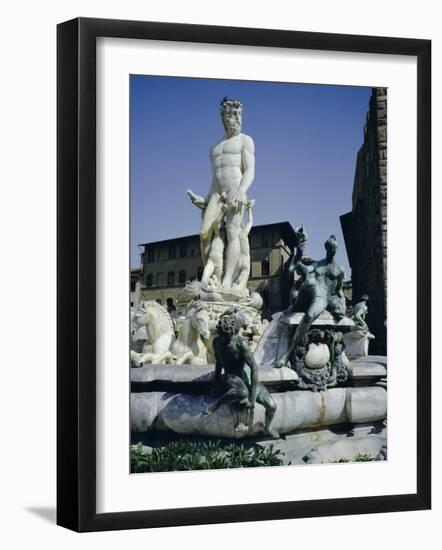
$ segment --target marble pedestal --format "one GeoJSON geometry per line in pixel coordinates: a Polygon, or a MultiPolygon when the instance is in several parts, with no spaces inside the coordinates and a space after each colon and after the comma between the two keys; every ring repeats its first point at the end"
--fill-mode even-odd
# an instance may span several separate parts
{"type": "Polygon", "coordinates": [[[369,346],[370,340],[375,339],[374,335],[367,331],[354,327],[354,329],[344,334],[345,351],[347,356],[349,360],[353,360],[358,358],[362,358],[368,356],[369,346]]]}
{"type": "MultiPolygon", "coordinates": [[[[291,339],[304,314],[300,312],[297,312],[287,315],[283,312],[279,312],[273,316],[271,321],[265,329],[256,349],[254,355],[257,364],[268,367],[273,367],[287,350],[291,339]]],[[[343,333],[348,333],[354,325],[354,322],[345,316],[341,321],[336,322],[330,313],[325,310],[312,325],[311,330],[318,329],[339,331],[343,333]]]]}
{"type": "MultiPolygon", "coordinates": [[[[301,389],[317,391],[336,386],[345,382],[347,378],[347,358],[344,353],[343,335],[353,328],[354,322],[345,316],[337,322],[328,311],[324,311],[312,324],[308,332],[291,353],[289,360],[291,368],[295,370],[298,375],[298,387],[301,389]]],[[[287,351],[304,316],[304,312],[294,312],[289,314],[281,313],[275,315],[260,340],[254,354],[257,364],[269,367],[276,366],[279,360],[287,351]]]]}

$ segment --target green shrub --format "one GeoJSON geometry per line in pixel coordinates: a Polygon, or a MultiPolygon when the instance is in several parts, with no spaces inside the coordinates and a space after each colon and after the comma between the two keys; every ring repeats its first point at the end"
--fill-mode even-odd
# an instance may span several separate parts
{"type": "Polygon", "coordinates": [[[363,454],[359,453],[356,455],[351,459],[345,458],[341,458],[337,460],[333,461],[330,462],[332,463],[339,463],[360,462],[367,462],[379,460],[376,457],[369,454],[363,454]]]}
{"type": "Polygon", "coordinates": [[[266,449],[256,448],[247,449],[241,444],[232,444],[222,447],[219,441],[198,442],[178,440],[169,443],[162,447],[152,449],[151,453],[146,453],[141,443],[135,447],[131,449],[131,473],[214,469],[220,469],[246,467],[275,466],[282,464],[279,450],[274,451],[272,446],[266,449]]]}
{"type": "Polygon", "coordinates": [[[363,462],[376,461],[377,459],[377,458],[369,454],[363,454],[359,453],[354,457],[354,461],[357,462],[363,462]]]}

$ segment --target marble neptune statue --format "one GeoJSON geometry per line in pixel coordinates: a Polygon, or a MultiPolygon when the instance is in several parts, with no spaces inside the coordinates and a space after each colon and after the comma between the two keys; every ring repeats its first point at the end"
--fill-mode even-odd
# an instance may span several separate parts
{"type": "Polygon", "coordinates": [[[221,117],[225,132],[223,138],[210,149],[210,157],[212,172],[212,181],[208,196],[204,198],[188,190],[188,194],[195,205],[203,210],[203,218],[200,233],[200,241],[203,264],[206,265],[209,260],[213,261],[214,249],[218,254],[221,247],[220,236],[220,228],[225,226],[226,242],[224,272],[220,286],[224,289],[231,289],[234,285],[240,259],[244,249],[244,243],[241,243],[244,226],[243,221],[245,209],[248,207],[247,192],[253,181],[255,173],[254,143],[251,137],[241,132],[243,106],[239,100],[224,98],[221,103],[221,117]]]}

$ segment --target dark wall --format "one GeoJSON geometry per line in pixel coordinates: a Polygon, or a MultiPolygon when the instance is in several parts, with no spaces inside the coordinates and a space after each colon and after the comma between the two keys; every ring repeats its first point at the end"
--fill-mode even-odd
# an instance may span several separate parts
{"type": "Polygon", "coordinates": [[[341,216],[341,223],[352,273],[353,303],[357,303],[362,295],[367,293],[370,298],[367,322],[376,339],[370,343],[370,354],[386,354],[387,350],[385,321],[387,317],[387,116],[387,88],[374,88],[371,97],[364,130],[364,141],[357,155],[352,201],[352,211],[341,216]]]}

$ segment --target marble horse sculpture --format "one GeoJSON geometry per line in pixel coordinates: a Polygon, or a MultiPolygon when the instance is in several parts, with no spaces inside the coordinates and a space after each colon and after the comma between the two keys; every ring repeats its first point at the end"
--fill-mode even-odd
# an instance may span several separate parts
{"type": "Polygon", "coordinates": [[[144,327],[147,334],[147,340],[141,353],[131,350],[131,358],[132,366],[142,366],[147,363],[154,364],[172,363],[177,364],[206,364],[210,333],[210,318],[208,312],[200,305],[196,304],[190,309],[180,326],[177,337],[175,334],[173,321],[166,309],[154,301],[145,301],[139,305],[133,317],[131,335],[133,345],[135,343],[139,329],[144,327]]]}
{"type": "Polygon", "coordinates": [[[143,366],[144,364],[151,363],[159,364],[170,363],[174,361],[174,356],[169,350],[175,338],[174,326],[171,318],[166,309],[155,301],[151,300],[142,302],[137,306],[133,315],[131,331],[131,342],[133,348],[136,341],[138,331],[142,327],[146,328],[147,340],[140,353],[132,349],[130,354],[132,364],[136,366],[143,366]]]}
{"type": "Polygon", "coordinates": [[[177,337],[171,345],[170,350],[176,359],[173,363],[180,364],[185,364],[200,365],[207,364],[207,344],[203,341],[208,341],[211,335],[210,330],[210,321],[209,312],[200,305],[194,305],[188,312],[182,324],[177,337]]]}

